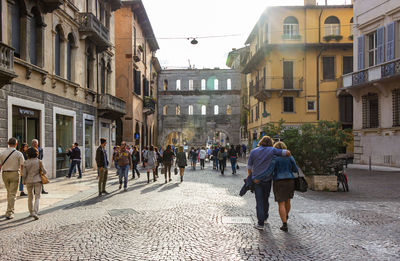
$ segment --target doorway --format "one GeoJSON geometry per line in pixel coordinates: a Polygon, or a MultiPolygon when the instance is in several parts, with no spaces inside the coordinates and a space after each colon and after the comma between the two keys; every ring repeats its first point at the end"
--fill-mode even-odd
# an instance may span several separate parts
{"type": "Polygon", "coordinates": [[[35,139],[39,140],[39,144],[41,144],[40,137],[40,111],[22,107],[16,106],[12,106],[12,136],[18,140],[19,147],[23,143],[28,143],[29,146],[34,138],[35,139]]]}

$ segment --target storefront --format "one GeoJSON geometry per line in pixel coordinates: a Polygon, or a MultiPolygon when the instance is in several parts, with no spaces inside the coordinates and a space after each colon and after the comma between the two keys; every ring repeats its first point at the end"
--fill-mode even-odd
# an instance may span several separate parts
{"type": "Polygon", "coordinates": [[[18,148],[23,144],[21,143],[26,143],[30,146],[33,139],[38,139],[40,144],[40,111],[28,108],[17,106],[12,106],[12,136],[16,138],[19,144],[18,148]]]}

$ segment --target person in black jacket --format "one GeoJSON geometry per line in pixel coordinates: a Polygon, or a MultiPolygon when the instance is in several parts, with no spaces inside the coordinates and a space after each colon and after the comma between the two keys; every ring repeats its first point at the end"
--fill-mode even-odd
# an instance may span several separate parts
{"type": "Polygon", "coordinates": [[[78,143],[74,143],[74,147],[72,149],[68,150],[67,155],[70,157],[71,161],[71,162],[67,178],[71,178],[71,175],[74,168],[77,167],[78,169],[79,174],[78,179],[81,179],[82,177],[81,164],[81,152],[78,146],[78,143]]]}
{"type": "Polygon", "coordinates": [[[137,168],[137,167],[139,164],[140,160],[140,156],[139,152],[136,147],[137,146],[133,146],[133,150],[131,155],[132,159],[132,179],[136,178],[135,177],[135,171],[137,174],[138,178],[140,178],[140,173],[137,168]]]}
{"type": "Polygon", "coordinates": [[[108,166],[109,164],[107,154],[105,147],[107,142],[105,138],[101,138],[100,141],[101,145],[97,148],[96,153],[96,161],[99,172],[99,181],[98,185],[99,189],[99,196],[101,196],[103,192],[105,194],[110,194],[105,190],[108,174],[108,166]]]}

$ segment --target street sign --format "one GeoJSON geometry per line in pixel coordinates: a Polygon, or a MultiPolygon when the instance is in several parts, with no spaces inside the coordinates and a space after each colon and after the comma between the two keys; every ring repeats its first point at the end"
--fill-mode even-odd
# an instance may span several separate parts
{"type": "Polygon", "coordinates": [[[134,135],[135,140],[139,140],[140,138],[140,134],[136,132],[134,135]]]}

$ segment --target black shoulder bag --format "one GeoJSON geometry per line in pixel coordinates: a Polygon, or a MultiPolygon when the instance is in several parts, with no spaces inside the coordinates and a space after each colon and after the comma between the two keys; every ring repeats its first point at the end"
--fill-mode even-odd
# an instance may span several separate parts
{"type": "MultiPolygon", "coordinates": [[[[6,158],[2,164],[0,165],[3,166],[9,158],[16,150],[15,148],[6,158]]],[[[1,166],[0,168],[1,170],[1,166]]]]}
{"type": "Polygon", "coordinates": [[[298,171],[298,176],[295,180],[295,190],[301,192],[306,192],[308,188],[308,184],[305,179],[304,176],[300,176],[300,174],[298,171]]]}

